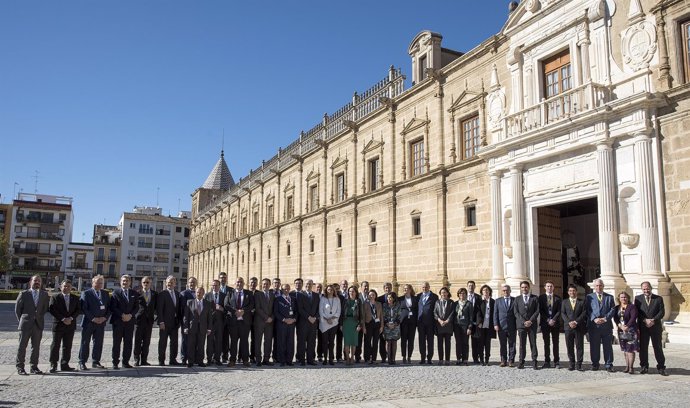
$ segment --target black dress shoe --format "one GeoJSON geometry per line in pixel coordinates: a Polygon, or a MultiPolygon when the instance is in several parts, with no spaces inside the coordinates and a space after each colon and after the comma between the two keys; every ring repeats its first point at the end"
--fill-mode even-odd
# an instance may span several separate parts
{"type": "Polygon", "coordinates": [[[62,365],[60,369],[61,371],[70,372],[75,371],[75,368],[71,367],[68,365],[62,365]]]}
{"type": "Polygon", "coordinates": [[[599,366],[592,366],[591,369],[591,371],[597,371],[599,370],[599,366]]]}
{"type": "Polygon", "coordinates": [[[165,366],[165,363],[163,361],[159,361],[158,364],[160,366],[165,366]]]}
{"type": "Polygon", "coordinates": [[[570,371],[574,371],[575,369],[575,364],[570,364],[568,370],[570,371]]]}
{"type": "Polygon", "coordinates": [[[179,362],[175,360],[171,360],[169,363],[170,366],[179,366],[181,365],[180,362],[179,362]]]}
{"type": "Polygon", "coordinates": [[[17,367],[17,373],[20,375],[28,375],[24,368],[22,367],[17,367]]]}
{"type": "Polygon", "coordinates": [[[92,368],[97,368],[102,369],[106,368],[104,366],[99,363],[101,362],[93,362],[92,364],[92,368]]]}
{"type": "Polygon", "coordinates": [[[208,366],[206,364],[202,362],[203,363],[199,363],[198,366],[200,367],[204,367],[208,366]]]}
{"type": "Polygon", "coordinates": [[[640,371],[640,374],[647,374],[648,372],[648,367],[642,367],[640,371]]]}
{"type": "Polygon", "coordinates": [[[189,363],[185,365],[188,367],[186,368],[192,368],[193,364],[189,363]]]}
{"type": "Polygon", "coordinates": [[[524,369],[524,364],[525,363],[521,362],[519,363],[517,368],[520,369],[524,369]]]}
{"type": "Polygon", "coordinates": [[[303,362],[299,362],[300,367],[301,366],[305,366],[306,364],[306,363],[302,361],[303,362]]]}
{"type": "Polygon", "coordinates": [[[290,366],[294,366],[294,363],[292,362],[288,362],[287,365],[290,366]]]}
{"type": "Polygon", "coordinates": [[[51,367],[49,371],[49,373],[57,373],[57,365],[51,365],[51,367]]]}
{"type": "Polygon", "coordinates": [[[561,364],[557,362],[554,364],[554,368],[559,369],[561,368],[560,365],[561,364]]]}
{"type": "Polygon", "coordinates": [[[543,369],[550,368],[551,368],[550,363],[551,362],[545,362],[542,366],[543,369]]]}
{"type": "Polygon", "coordinates": [[[119,370],[119,365],[116,363],[114,363],[112,368],[116,370],[119,370]]]}
{"type": "Polygon", "coordinates": [[[419,364],[422,365],[423,365],[427,362],[425,360],[421,360],[419,364]]]}
{"type": "Polygon", "coordinates": [[[217,366],[222,366],[222,362],[220,361],[216,361],[215,364],[217,366]]]}
{"type": "Polygon", "coordinates": [[[264,364],[260,361],[256,363],[257,368],[258,367],[260,367],[264,364]]]}
{"type": "Polygon", "coordinates": [[[285,367],[285,363],[280,363],[279,366],[281,367],[285,367]]]}
{"type": "Polygon", "coordinates": [[[88,370],[88,369],[84,363],[80,363],[79,362],[78,367],[80,371],[84,371],[88,370]]]}
{"type": "Polygon", "coordinates": [[[658,369],[659,374],[662,376],[667,376],[669,375],[666,370],[665,368],[661,368],[663,369],[658,369]]]}
{"type": "Polygon", "coordinates": [[[242,364],[246,367],[250,367],[251,365],[252,364],[248,361],[246,361],[242,364]]]}
{"type": "Polygon", "coordinates": [[[612,367],[608,367],[607,366],[606,371],[610,373],[614,373],[616,370],[611,366],[612,367]]]}
{"type": "Polygon", "coordinates": [[[313,366],[315,366],[318,364],[314,361],[311,361],[306,364],[313,366]]]}
{"type": "Polygon", "coordinates": [[[270,361],[266,360],[265,362],[264,360],[262,364],[268,366],[274,366],[274,363],[270,361]]]}
{"type": "Polygon", "coordinates": [[[146,361],[144,361],[139,364],[142,366],[151,366],[151,364],[146,361]]]}
{"type": "Polygon", "coordinates": [[[534,370],[538,370],[539,368],[537,361],[534,361],[533,364],[533,368],[534,370]]]}
{"type": "Polygon", "coordinates": [[[30,373],[33,374],[41,375],[44,374],[37,366],[34,366],[30,368],[30,373]]]}
{"type": "Polygon", "coordinates": [[[125,368],[126,368],[130,369],[134,367],[128,363],[124,363],[121,365],[125,368]]]}
{"type": "Polygon", "coordinates": [[[582,369],[582,364],[577,364],[577,371],[584,371],[583,367],[582,369]]]}
{"type": "Polygon", "coordinates": [[[134,364],[135,367],[139,367],[141,365],[139,361],[135,361],[134,364]]]}

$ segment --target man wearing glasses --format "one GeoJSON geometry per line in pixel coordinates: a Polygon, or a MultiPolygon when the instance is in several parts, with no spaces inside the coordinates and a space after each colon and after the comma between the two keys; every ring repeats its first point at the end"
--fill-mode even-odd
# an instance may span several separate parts
{"type": "Polygon", "coordinates": [[[495,300],[494,319],[495,329],[498,335],[500,345],[501,367],[509,366],[513,368],[516,351],[516,321],[513,309],[516,298],[510,296],[511,290],[510,285],[504,284],[502,287],[502,297],[495,300]]]}
{"type": "Polygon", "coordinates": [[[250,366],[249,359],[249,334],[252,323],[252,312],[254,308],[254,301],[250,291],[244,289],[244,278],[238,277],[236,281],[236,287],[231,296],[226,296],[224,307],[226,314],[226,325],[229,325],[230,339],[230,353],[228,367],[234,367],[239,358],[247,368],[250,366]],[[239,357],[238,354],[238,344],[239,346],[239,357]]]}
{"type": "Polygon", "coordinates": [[[157,300],[157,292],[151,289],[151,277],[145,275],[141,282],[142,287],[140,295],[138,298],[138,307],[135,314],[134,347],[134,366],[149,366],[148,357],[152,330],[155,319],[157,300]]]}

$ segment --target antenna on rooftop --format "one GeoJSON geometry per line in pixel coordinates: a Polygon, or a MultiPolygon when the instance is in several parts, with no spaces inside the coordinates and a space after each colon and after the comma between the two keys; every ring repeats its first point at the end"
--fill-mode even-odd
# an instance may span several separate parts
{"type": "Polygon", "coordinates": [[[221,158],[224,154],[224,127],[222,131],[222,135],[221,152],[221,158]]]}
{"type": "Polygon", "coordinates": [[[31,177],[34,178],[34,191],[35,195],[38,191],[37,188],[39,176],[39,174],[38,170],[35,170],[35,175],[31,177]]]}
{"type": "Polygon", "coordinates": [[[157,187],[156,190],[157,190],[156,195],[156,207],[159,207],[159,193],[160,187],[157,187]]]}

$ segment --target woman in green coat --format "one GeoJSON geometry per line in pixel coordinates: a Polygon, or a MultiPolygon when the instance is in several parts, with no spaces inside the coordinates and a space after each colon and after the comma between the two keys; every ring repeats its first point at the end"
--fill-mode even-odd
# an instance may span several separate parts
{"type": "Polygon", "coordinates": [[[346,365],[352,365],[355,349],[358,343],[358,333],[364,329],[364,315],[363,305],[359,298],[357,287],[351,286],[348,289],[348,298],[343,301],[341,312],[343,318],[342,329],[344,341],[344,354],[346,365]]]}

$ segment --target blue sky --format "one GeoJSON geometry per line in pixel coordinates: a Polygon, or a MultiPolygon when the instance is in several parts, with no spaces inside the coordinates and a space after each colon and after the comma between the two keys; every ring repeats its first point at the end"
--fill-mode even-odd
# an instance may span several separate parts
{"type": "Polygon", "coordinates": [[[116,224],[122,212],[139,205],[160,205],[166,214],[191,208],[191,192],[202,184],[218,157],[225,128],[225,157],[236,181],[295,139],[301,130],[307,130],[319,122],[324,112],[332,113],[350,100],[354,91],[363,91],[385,76],[390,65],[399,66],[410,79],[409,43],[419,31],[428,29],[444,35],[443,47],[466,52],[501,29],[507,18],[508,1],[359,1],[281,1],[63,0],[57,1],[7,0],[0,2],[0,193],[5,204],[10,201],[14,188],[33,194],[38,171],[37,193],[74,196],[74,241],[91,241],[93,223],[116,224]]]}

